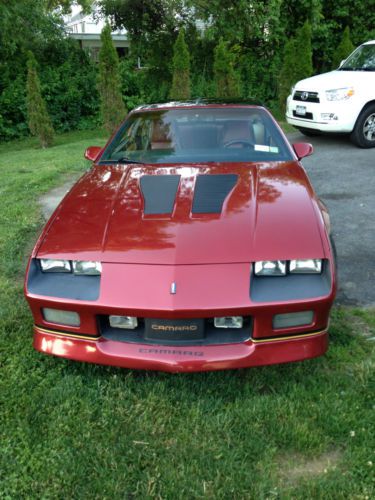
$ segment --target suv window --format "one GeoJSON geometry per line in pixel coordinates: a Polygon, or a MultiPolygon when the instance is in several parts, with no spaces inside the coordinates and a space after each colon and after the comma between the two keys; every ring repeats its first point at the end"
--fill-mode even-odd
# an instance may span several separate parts
{"type": "Polygon", "coordinates": [[[363,45],[353,52],[339,69],[343,71],[375,71],[375,44],[370,44],[368,45],[363,45]]]}

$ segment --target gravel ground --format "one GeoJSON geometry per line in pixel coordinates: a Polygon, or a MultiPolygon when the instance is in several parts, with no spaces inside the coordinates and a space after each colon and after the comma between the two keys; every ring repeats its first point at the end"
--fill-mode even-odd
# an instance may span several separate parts
{"type": "Polygon", "coordinates": [[[326,205],[330,211],[333,234],[337,249],[338,259],[338,289],[337,302],[342,304],[371,306],[375,305],[375,149],[360,149],[352,145],[348,138],[344,136],[334,136],[306,137],[298,132],[287,135],[291,142],[311,142],[314,147],[314,153],[311,157],[305,158],[302,162],[318,195],[326,205]]]}

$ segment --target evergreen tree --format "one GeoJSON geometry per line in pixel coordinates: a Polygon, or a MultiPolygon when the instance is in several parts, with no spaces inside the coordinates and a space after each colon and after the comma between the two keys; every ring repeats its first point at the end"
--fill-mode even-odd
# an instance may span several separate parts
{"type": "Polygon", "coordinates": [[[284,49],[283,65],[282,66],[279,77],[279,96],[280,110],[284,111],[286,103],[286,100],[290,92],[292,86],[296,83],[295,76],[296,45],[296,41],[293,37],[286,42],[284,49]]]}
{"type": "Polygon", "coordinates": [[[229,49],[227,41],[226,43],[221,37],[214,51],[214,62],[213,66],[214,72],[214,79],[216,87],[216,93],[217,97],[238,97],[240,94],[239,78],[234,68],[235,56],[234,52],[229,49]]]}
{"type": "Polygon", "coordinates": [[[302,27],[298,30],[295,38],[291,38],[285,43],[283,63],[279,76],[279,100],[281,110],[285,109],[286,100],[290,92],[292,86],[299,81],[313,75],[312,57],[311,28],[310,24],[307,20],[302,27]]]}
{"type": "Polygon", "coordinates": [[[125,117],[126,111],[124,103],[122,99],[121,90],[121,85],[119,73],[119,61],[117,52],[113,44],[110,25],[106,24],[101,33],[101,48],[99,54],[99,66],[98,89],[100,94],[101,108],[101,116],[103,125],[108,133],[112,133],[119,124],[125,117]]]}
{"type": "Polygon", "coordinates": [[[170,92],[170,98],[177,100],[189,99],[191,95],[190,72],[190,54],[186,43],[183,29],[181,29],[174,45],[173,66],[173,75],[172,86],[170,92]]]}
{"type": "Polygon", "coordinates": [[[297,31],[296,39],[295,62],[295,82],[309,77],[313,74],[312,55],[312,32],[310,23],[307,20],[302,27],[297,31]]]}
{"type": "Polygon", "coordinates": [[[342,60],[346,59],[355,48],[351,40],[350,35],[350,28],[347,26],[344,31],[342,37],[341,41],[334,52],[332,65],[333,69],[337,69],[339,66],[342,60]]]}
{"type": "Polygon", "coordinates": [[[29,51],[27,65],[28,70],[27,77],[26,91],[27,111],[28,123],[31,134],[39,138],[41,147],[45,148],[53,144],[53,140],[54,132],[51,120],[48,114],[45,102],[41,94],[40,83],[37,71],[37,66],[35,58],[32,52],[29,51]]]}

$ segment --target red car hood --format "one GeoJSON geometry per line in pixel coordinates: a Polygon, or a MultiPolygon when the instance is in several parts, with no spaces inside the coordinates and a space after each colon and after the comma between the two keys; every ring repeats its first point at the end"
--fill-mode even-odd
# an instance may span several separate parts
{"type": "Polygon", "coordinates": [[[38,257],[50,257],[108,262],[152,264],[202,264],[252,262],[258,260],[302,258],[320,258],[325,257],[321,238],[323,225],[312,189],[304,171],[297,162],[255,164],[236,163],[192,165],[125,165],[96,166],[81,178],[61,203],[42,236],[37,253],[38,257]],[[237,181],[224,200],[220,213],[191,213],[197,174],[213,175],[218,174],[237,174],[237,181]],[[144,202],[139,179],[145,175],[181,175],[174,203],[173,213],[165,215],[145,215],[144,202]]]}

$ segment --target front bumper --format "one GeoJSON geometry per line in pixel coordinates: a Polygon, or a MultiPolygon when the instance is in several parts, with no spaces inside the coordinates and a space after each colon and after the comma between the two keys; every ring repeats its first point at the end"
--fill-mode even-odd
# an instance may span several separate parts
{"type": "Polygon", "coordinates": [[[298,128],[308,129],[325,132],[342,133],[351,133],[354,127],[361,108],[356,103],[347,101],[327,101],[323,100],[319,103],[296,101],[289,95],[287,102],[286,119],[288,123],[298,128]],[[296,116],[297,106],[301,106],[305,107],[308,118],[301,116],[296,116]],[[329,114],[335,117],[335,119],[327,119],[322,117],[323,114],[329,114]]]}
{"type": "Polygon", "coordinates": [[[156,370],[170,372],[192,372],[231,369],[245,368],[255,366],[269,365],[313,358],[324,354],[328,346],[328,335],[326,330],[300,335],[263,340],[252,339],[242,344],[180,347],[125,343],[112,341],[101,338],[93,340],[72,335],[68,337],[57,332],[34,326],[34,347],[40,352],[79,361],[105,365],[109,365],[132,369],[156,370]]]}

